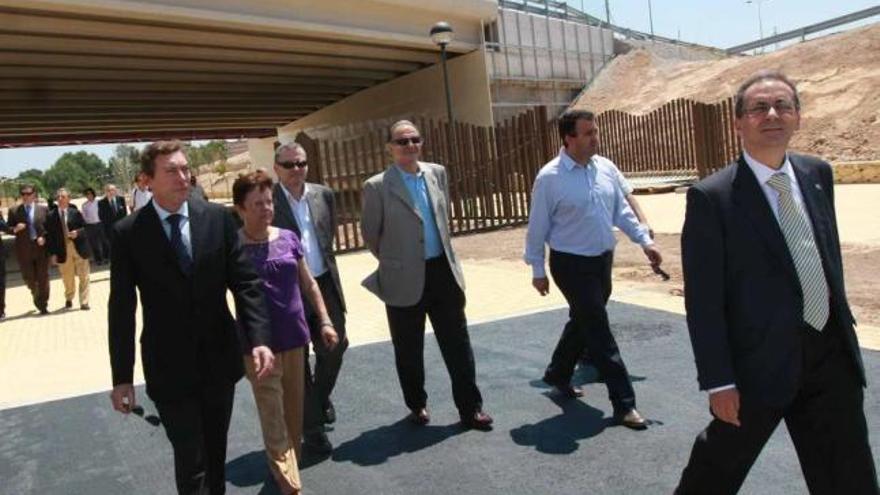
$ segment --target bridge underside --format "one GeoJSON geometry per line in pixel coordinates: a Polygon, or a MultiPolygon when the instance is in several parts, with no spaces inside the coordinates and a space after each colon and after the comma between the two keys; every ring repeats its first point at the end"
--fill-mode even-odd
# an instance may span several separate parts
{"type": "MultiPolygon", "coordinates": [[[[263,17],[257,22],[231,21],[221,17],[134,14],[118,10],[70,8],[75,2],[0,2],[0,147],[12,147],[145,140],[167,137],[194,139],[271,136],[278,128],[357,92],[439,62],[438,51],[423,34],[424,42],[413,44],[405,35],[380,37],[347,33],[343,25],[336,32],[312,30],[284,19],[273,25],[263,17]]],[[[461,45],[452,51],[467,51],[461,45]]]]}

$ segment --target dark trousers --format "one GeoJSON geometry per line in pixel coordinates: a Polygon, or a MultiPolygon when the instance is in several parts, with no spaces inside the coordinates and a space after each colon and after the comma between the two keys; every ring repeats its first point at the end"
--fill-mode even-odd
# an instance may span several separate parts
{"type": "Polygon", "coordinates": [[[157,402],[156,406],[161,420],[174,451],[175,476],[178,494],[208,494],[212,495],[225,493],[225,468],[228,430],[233,407],[234,391],[234,383],[206,387],[179,401],[169,402],[157,402]]]}
{"type": "Polygon", "coordinates": [[[800,388],[792,402],[782,408],[768,407],[746,393],[740,393],[739,428],[715,418],[696,438],[688,464],[682,475],[676,494],[734,494],[739,490],[749,470],[780,421],[784,420],[795,447],[810,494],[842,494],[855,495],[880,493],[863,410],[863,392],[853,360],[844,347],[839,330],[834,324],[829,324],[822,333],[807,328],[803,330],[803,369],[800,388]]]}
{"type": "Polygon", "coordinates": [[[96,224],[85,224],[85,230],[88,241],[92,249],[96,263],[103,263],[104,261],[109,259],[109,242],[105,234],[105,230],[102,224],[98,223],[96,224]]]}
{"type": "Polygon", "coordinates": [[[330,406],[330,396],[336,383],[343,361],[343,356],[349,344],[345,328],[346,320],[340,297],[329,271],[316,278],[327,311],[338,335],[339,341],[336,347],[332,350],[327,349],[321,338],[321,320],[305,297],[304,304],[313,347],[315,354],[315,366],[313,372],[309,360],[309,352],[304,352],[305,366],[305,388],[304,433],[310,433],[323,430],[323,411],[330,406]]]}
{"type": "Polygon", "coordinates": [[[577,362],[585,347],[590,360],[602,375],[609,390],[609,398],[617,415],[624,414],[635,407],[635,396],[629,376],[618,347],[610,329],[606,307],[611,291],[612,251],[593,257],[575,255],[551,250],[549,264],[552,277],[569,304],[569,319],[558,342],[546,373],[557,382],[570,382],[577,362]]]}
{"type": "Polygon", "coordinates": [[[461,416],[469,416],[482,409],[482,397],[476,384],[474,357],[468,333],[465,312],[465,295],[456,282],[445,256],[426,261],[424,290],[421,298],[417,304],[405,307],[385,306],[394,348],[397,373],[407,407],[412,411],[426,407],[427,396],[424,386],[425,379],[423,353],[426,315],[430,319],[442,356],[451,379],[454,402],[461,416]]]}
{"type": "Polygon", "coordinates": [[[49,264],[47,252],[45,246],[40,246],[34,241],[28,240],[29,246],[25,249],[17,249],[17,256],[23,278],[32,295],[34,305],[39,309],[43,310],[47,308],[49,296],[49,279],[48,272],[49,264]]]}

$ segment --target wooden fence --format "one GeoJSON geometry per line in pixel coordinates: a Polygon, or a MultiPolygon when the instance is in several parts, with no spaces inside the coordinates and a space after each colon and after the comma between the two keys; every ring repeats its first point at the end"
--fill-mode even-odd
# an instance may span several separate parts
{"type": "MultiPolygon", "coordinates": [[[[549,118],[545,107],[539,107],[489,128],[457,123],[453,133],[445,122],[421,118],[412,119],[424,138],[422,160],[446,164],[450,189],[450,227],[453,234],[470,233],[527,223],[530,195],[534,179],[540,167],[556,155],[562,143],[558,135],[556,120],[549,118]]],[[[705,104],[678,99],[646,115],[635,116],[615,111],[606,112],[596,117],[600,129],[600,153],[610,158],[628,175],[668,175],[677,174],[704,176],[727,163],[736,155],[739,144],[733,129],[732,101],[727,100],[717,104],[705,104]]],[[[339,230],[336,240],[336,251],[343,252],[364,248],[359,228],[362,183],[368,178],[386,169],[391,160],[386,150],[387,134],[384,128],[343,139],[316,140],[301,132],[296,138],[309,155],[309,181],[326,184],[336,191],[339,230]]]]}
{"type": "Polygon", "coordinates": [[[738,155],[740,147],[739,139],[734,129],[734,107],[732,98],[713,104],[709,104],[683,99],[674,100],[647,114],[633,115],[613,110],[597,115],[597,123],[600,128],[600,154],[609,158],[627,175],[644,176],[696,175],[702,178],[728,163],[738,155]]]}

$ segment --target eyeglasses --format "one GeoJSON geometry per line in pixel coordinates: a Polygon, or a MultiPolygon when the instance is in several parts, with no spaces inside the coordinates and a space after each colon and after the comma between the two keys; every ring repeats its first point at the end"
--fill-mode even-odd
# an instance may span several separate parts
{"type": "Polygon", "coordinates": [[[422,143],[422,138],[418,136],[409,138],[405,138],[393,139],[392,142],[393,143],[400,146],[406,146],[411,144],[418,145],[422,143]]]}
{"type": "Polygon", "coordinates": [[[772,105],[765,102],[760,102],[746,109],[746,112],[749,116],[758,117],[766,116],[769,112],[771,108],[775,110],[777,114],[789,114],[796,111],[796,106],[792,101],[784,100],[779,100],[772,104],[772,105]]]}
{"type": "Polygon", "coordinates": [[[34,194],[34,191],[31,191],[27,192],[21,192],[21,196],[30,196],[34,194]]]}
{"type": "Polygon", "coordinates": [[[301,161],[293,161],[279,162],[278,165],[285,169],[290,170],[294,168],[304,168],[308,166],[308,162],[305,160],[301,161]]]}

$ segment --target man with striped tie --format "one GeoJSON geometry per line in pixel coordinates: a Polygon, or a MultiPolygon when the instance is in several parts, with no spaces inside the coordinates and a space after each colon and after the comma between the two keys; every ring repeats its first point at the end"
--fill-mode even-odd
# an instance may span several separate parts
{"type": "Polygon", "coordinates": [[[811,493],[880,494],[863,409],[865,374],[854,329],[855,322],[846,299],[834,205],[832,172],[828,162],[787,151],[788,143],[800,124],[800,103],[795,85],[780,72],[761,71],[742,83],[735,97],[735,125],[744,145],[740,159],[689,189],[682,245],[687,320],[696,362],[700,389],[708,392],[713,420],[696,440],[676,494],[736,493],[766,442],[781,420],[785,421],[811,493]]]}

